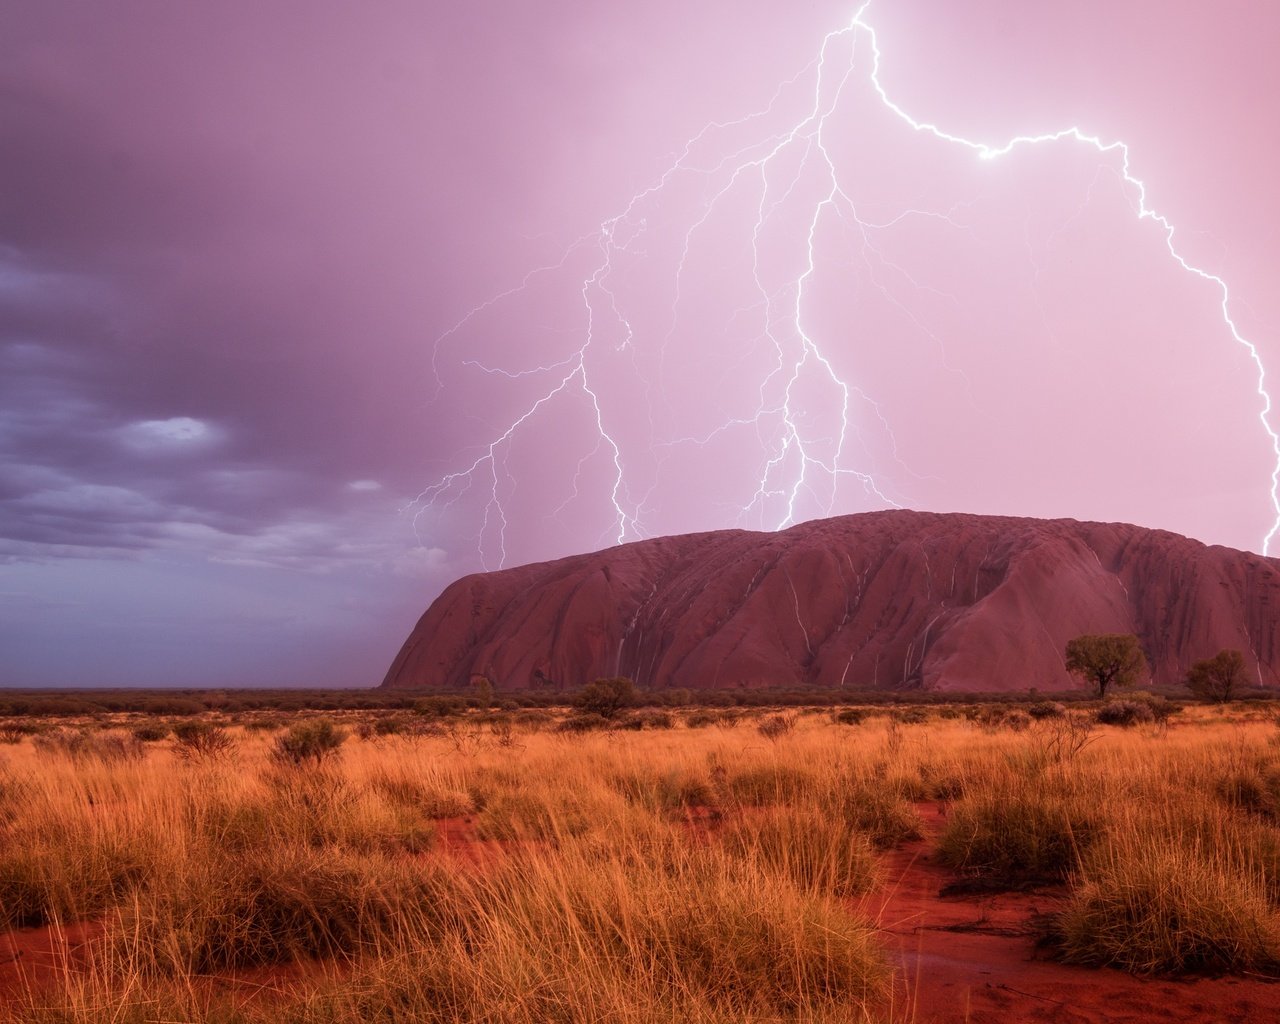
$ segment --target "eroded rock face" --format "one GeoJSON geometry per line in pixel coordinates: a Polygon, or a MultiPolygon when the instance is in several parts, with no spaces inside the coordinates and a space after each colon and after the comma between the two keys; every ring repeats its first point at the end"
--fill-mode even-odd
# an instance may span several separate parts
{"type": "Polygon", "coordinates": [[[388,687],[462,690],[478,674],[500,689],[573,689],[600,676],[627,675],[644,687],[910,689],[966,691],[1063,690],[1079,685],[1062,667],[1065,642],[1082,633],[1131,632],[1140,636],[1157,685],[1178,683],[1190,663],[1227,647],[1244,651],[1249,679],[1271,687],[1280,683],[1280,561],[1129,525],[912,512],[892,510],[809,522],[779,533],[728,531],[652,539],[599,552],[459,579],[432,604],[404,645],[383,683],[388,687]]]}

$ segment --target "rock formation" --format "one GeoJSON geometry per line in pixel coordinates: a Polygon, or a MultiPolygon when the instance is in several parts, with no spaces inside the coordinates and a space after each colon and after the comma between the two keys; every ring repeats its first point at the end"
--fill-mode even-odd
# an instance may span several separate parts
{"type": "Polygon", "coordinates": [[[431,605],[401,649],[383,684],[387,687],[460,690],[482,675],[499,690],[572,689],[601,676],[624,675],[649,688],[825,688],[850,690],[1061,691],[1080,685],[1062,667],[1065,643],[1082,633],[1133,632],[1141,638],[1156,686],[1178,683],[1190,663],[1230,647],[1243,651],[1250,683],[1280,684],[1280,561],[1130,525],[901,511],[869,513],[808,522],[778,533],[727,531],[651,539],[599,552],[460,578],[431,605]]]}

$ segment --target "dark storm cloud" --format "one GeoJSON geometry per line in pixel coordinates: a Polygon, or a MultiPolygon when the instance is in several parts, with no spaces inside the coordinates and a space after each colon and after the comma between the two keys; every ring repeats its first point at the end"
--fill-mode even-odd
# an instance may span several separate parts
{"type": "Polygon", "coordinates": [[[0,39],[0,570],[0,684],[374,682],[425,602],[465,564],[472,522],[416,540],[399,507],[453,460],[451,430],[494,414],[464,393],[447,413],[429,404],[430,340],[499,281],[510,282],[592,221],[593,212],[563,228],[561,215],[593,193],[615,202],[617,178],[586,173],[578,139],[610,101],[599,86],[627,90],[625,32],[599,49],[595,6],[496,8],[405,3],[172,3],[150,0],[95,4],[49,0],[7,11],[0,39]]]}
{"type": "Polygon", "coordinates": [[[0,45],[7,71],[0,82],[0,334],[0,528],[8,553],[25,557],[191,545],[216,557],[241,557],[247,544],[280,559],[331,558],[342,538],[297,525],[371,512],[370,494],[355,502],[346,480],[388,476],[392,466],[360,438],[391,425],[358,398],[371,372],[368,329],[392,333],[364,310],[323,236],[324,204],[263,166],[254,142],[268,137],[267,125],[246,109],[240,140],[199,109],[236,79],[236,53],[212,53],[169,79],[184,35],[200,28],[161,14],[149,27],[159,49],[138,52],[117,23],[93,14],[71,21],[53,7],[0,45]],[[367,329],[353,346],[352,326],[363,321],[367,329]]]}
{"type": "MultiPolygon", "coordinates": [[[[532,259],[520,236],[546,231],[522,220],[550,177],[584,191],[574,140],[581,116],[602,104],[593,80],[622,80],[588,38],[592,8],[448,11],[412,1],[353,9],[341,4],[173,4],[134,0],[110,5],[41,3],[8,20],[0,44],[0,434],[0,534],[21,540],[26,558],[41,545],[136,551],[167,543],[172,523],[202,524],[214,532],[199,543],[212,546],[304,521],[343,523],[361,515],[409,549],[413,536],[394,509],[452,462],[455,424],[485,420],[487,410],[464,395],[447,412],[429,405],[430,339],[498,280],[518,279],[532,259]],[[130,424],[185,419],[208,426],[207,443],[152,447],[128,443],[130,424]]],[[[533,249],[541,260],[553,243],[543,236],[533,249]]]]}

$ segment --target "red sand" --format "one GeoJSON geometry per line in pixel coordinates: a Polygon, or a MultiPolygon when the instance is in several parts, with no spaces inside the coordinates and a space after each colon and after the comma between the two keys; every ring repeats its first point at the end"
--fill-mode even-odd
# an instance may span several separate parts
{"type": "MultiPolygon", "coordinates": [[[[1065,897],[1063,890],[944,898],[938,892],[957,876],[931,859],[929,838],[907,844],[886,855],[886,886],[862,902],[862,909],[878,922],[885,941],[906,972],[906,1019],[919,1024],[1012,1024],[1035,1021],[1050,1024],[1145,1024],[1168,1021],[1210,1024],[1269,1024],[1280,1021],[1280,983],[1234,977],[1186,980],[1137,978],[1116,970],[1066,966],[1046,959],[1035,945],[1034,916],[1052,911],[1065,897]]],[[[929,833],[941,822],[941,810],[935,805],[920,806],[929,833]]]]}
{"type": "Polygon", "coordinates": [[[59,927],[26,928],[0,933],[0,999],[27,989],[45,987],[59,979],[67,969],[75,970],[82,963],[87,945],[104,933],[100,922],[81,922],[59,927]]]}

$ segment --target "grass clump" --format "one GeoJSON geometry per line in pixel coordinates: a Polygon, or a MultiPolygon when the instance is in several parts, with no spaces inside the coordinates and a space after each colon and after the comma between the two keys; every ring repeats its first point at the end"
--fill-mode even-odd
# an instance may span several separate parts
{"type": "Polygon", "coordinates": [[[1066,878],[1077,866],[1080,856],[1101,833],[1101,822],[1095,802],[1045,782],[1044,778],[1019,778],[1011,772],[969,792],[952,807],[937,846],[941,861],[963,872],[992,881],[1012,884],[1059,881],[1066,878]]]}
{"type": "Polygon", "coordinates": [[[724,768],[723,785],[727,802],[756,807],[801,801],[814,793],[818,785],[815,774],[802,765],[779,760],[773,760],[751,764],[735,769],[724,768]]]}
{"type": "Polygon", "coordinates": [[[1229,858],[1185,841],[1130,836],[1127,841],[1105,844],[1085,859],[1066,908],[1055,916],[1050,937],[1066,962],[1111,966],[1139,974],[1166,974],[1244,972],[1280,975],[1280,922],[1268,901],[1265,883],[1257,874],[1241,871],[1229,858]]]}
{"type": "Polygon", "coordinates": [[[556,788],[540,793],[520,789],[500,790],[486,800],[476,817],[476,833],[479,839],[507,841],[528,840],[547,841],[582,835],[607,826],[619,818],[619,807],[625,805],[620,797],[611,793],[596,791],[583,792],[556,788]]]}
{"type": "Polygon", "coordinates": [[[629,766],[627,770],[613,773],[608,780],[611,786],[632,804],[663,814],[677,813],[692,807],[713,807],[719,803],[719,794],[708,771],[685,767],[672,767],[665,770],[657,770],[647,767],[629,766]]]}
{"type": "Polygon", "coordinates": [[[83,831],[45,833],[38,828],[20,826],[10,831],[0,855],[0,925],[7,928],[40,926],[54,922],[67,922],[99,916],[151,873],[155,846],[143,836],[118,833],[86,822],[83,831]]]}
{"type": "Polygon", "coordinates": [[[844,821],[829,816],[815,807],[776,808],[737,819],[725,826],[722,839],[727,850],[750,863],[756,863],[791,880],[802,888],[841,897],[861,896],[872,888],[877,878],[877,868],[872,843],[862,832],[849,828],[844,821]]]}
{"type": "Polygon", "coordinates": [[[108,764],[140,760],[144,755],[144,749],[139,739],[113,732],[93,733],[82,730],[59,729],[35,736],[33,740],[34,749],[41,754],[56,757],[65,757],[74,762],[108,764]]]}
{"type": "Polygon", "coordinates": [[[322,957],[349,957],[410,931],[421,937],[438,934],[447,926],[449,909],[456,906],[458,879],[442,865],[410,865],[395,859],[340,850],[317,851],[296,845],[209,857],[178,858],[172,867],[178,875],[138,893],[121,909],[119,926],[112,929],[121,956],[145,970],[174,975],[273,965],[322,957]]]}
{"type": "Polygon", "coordinates": [[[842,827],[865,836],[875,849],[883,851],[922,836],[922,824],[920,815],[902,795],[891,789],[871,783],[839,789],[833,799],[829,800],[826,809],[842,827]]]}

